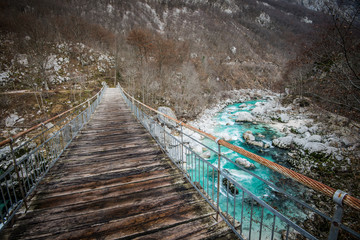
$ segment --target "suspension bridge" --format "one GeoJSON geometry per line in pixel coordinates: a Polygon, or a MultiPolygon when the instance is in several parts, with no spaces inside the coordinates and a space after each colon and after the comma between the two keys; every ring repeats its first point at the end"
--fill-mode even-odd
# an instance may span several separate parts
{"type": "Polygon", "coordinates": [[[236,238],[245,239],[288,239],[297,238],[320,239],[321,235],[307,229],[275,209],[232,179],[231,175],[221,169],[220,160],[227,157],[221,153],[220,146],[229,148],[333,198],[336,209],[334,215],[330,216],[295,198],[265,180],[259,179],[293,201],[303,206],[306,211],[318,215],[328,222],[328,239],[336,239],[342,234],[356,238],[360,237],[359,233],[342,224],[343,204],[349,205],[356,211],[360,210],[359,200],[341,191],[333,189],[323,184],[252,154],[170,117],[158,112],[133,98],[120,87],[108,88],[104,85],[103,89],[95,96],[77,107],[79,110],[59,128],[46,129],[25,143],[15,146],[15,140],[35,129],[43,127],[44,123],[0,143],[3,146],[9,143],[11,151],[1,159],[13,162],[0,177],[1,203],[1,239],[232,239],[236,238]],[[218,167],[209,163],[192,150],[188,142],[192,138],[184,133],[183,128],[188,128],[213,140],[219,145],[218,149],[208,148],[219,156],[218,167]],[[158,121],[155,114],[161,114],[173,123],[171,127],[158,121]],[[21,157],[16,154],[19,149],[30,149],[21,157]],[[272,224],[265,224],[264,215],[270,216],[272,224]],[[261,215],[255,217],[254,208],[260,209],[261,215]],[[29,148],[32,142],[37,142],[37,147],[29,148]],[[225,203],[221,206],[220,199],[225,203]],[[219,189],[225,189],[225,193],[219,189]]]}

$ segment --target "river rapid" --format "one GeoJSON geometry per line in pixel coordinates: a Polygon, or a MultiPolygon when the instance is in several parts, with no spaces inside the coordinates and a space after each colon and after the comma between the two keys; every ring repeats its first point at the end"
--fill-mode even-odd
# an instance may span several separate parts
{"type": "MultiPolygon", "coordinates": [[[[259,155],[271,161],[287,167],[289,167],[287,162],[288,154],[286,150],[280,149],[272,145],[272,139],[283,136],[278,131],[268,125],[254,122],[240,122],[236,121],[238,113],[245,112],[251,112],[255,107],[256,103],[265,100],[255,100],[231,104],[222,109],[207,120],[206,124],[200,125],[203,130],[210,133],[246,150],[259,155]],[[265,147],[260,147],[249,144],[245,141],[243,136],[246,131],[251,131],[257,142],[262,142],[265,147]]],[[[252,167],[247,169],[250,173],[243,170],[225,159],[221,159],[221,168],[240,184],[261,199],[287,217],[298,223],[303,221],[308,217],[300,205],[287,198],[276,190],[251,174],[252,173],[265,180],[270,182],[292,196],[299,199],[303,196],[305,189],[304,187],[289,179],[252,160],[223,147],[220,149],[226,157],[234,161],[239,158],[245,159],[252,164],[252,167]]],[[[235,196],[232,192],[228,193],[227,186],[223,183],[220,187],[220,206],[223,211],[233,211],[233,205],[232,201],[227,201],[227,196],[230,196],[231,200],[239,201],[238,205],[242,201],[243,208],[236,208],[236,220],[242,222],[243,232],[246,237],[249,231],[251,225],[252,238],[256,239],[260,233],[259,229],[262,228],[261,239],[271,239],[271,232],[274,219],[273,215],[269,211],[253,204],[248,197],[243,201],[242,196],[235,196]],[[263,220],[260,227],[261,217],[263,220]]],[[[215,166],[218,166],[218,156],[214,153],[199,148],[195,150],[215,166]]],[[[275,224],[275,239],[279,239],[287,226],[280,221],[275,224]]],[[[202,143],[214,149],[217,149],[216,143],[207,139],[202,139],[202,143]]],[[[211,187],[218,188],[216,185],[211,187]]]]}

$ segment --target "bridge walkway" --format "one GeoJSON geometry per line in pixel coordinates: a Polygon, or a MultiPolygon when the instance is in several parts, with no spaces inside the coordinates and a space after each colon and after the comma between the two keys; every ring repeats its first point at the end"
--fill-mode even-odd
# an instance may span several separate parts
{"type": "Polygon", "coordinates": [[[117,89],[107,89],[101,103],[89,123],[71,144],[65,154],[58,161],[39,185],[30,202],[30,209],[25,213],[19,213],[15,218],[13,225],[6,228],[2,233],[1,239],[234,239],[236,235],[222,222],[218,223],[214,220],[215,212],[185,179],[142,126],[135,119],[121,97],[117,89]]]}

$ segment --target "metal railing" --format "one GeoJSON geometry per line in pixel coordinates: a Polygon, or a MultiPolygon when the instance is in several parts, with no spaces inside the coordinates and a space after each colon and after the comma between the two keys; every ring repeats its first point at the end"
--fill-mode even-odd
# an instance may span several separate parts
{"type": "Polygon", "coordinates": [[[240,148],[166,115],[140,102],[127,93],[118,85],[121,94],[132,111],[141,124],[145,127],[178,168],[182,171],[184,175],[205,200],[209,203],[216,212],[216,218],[222,218],[240,239],[338,239],[339,233],[346,239],[360,238],[360,234],[346,226],[342,223],[343,203],[350,205],[355,211],[359,210],[359,200],[339,190],[335,190],[321,183],[311,179],[275,163],[268,163],[266,159],[240,148]],[[227,157],[223,152],[231,150],[261,163],[274,171],[291,178],[310,187],[323,193],[332,193],[335,206],[335,214],[331,217],[283,190],[273,183],[258,176],[251,171],[239,165],[233,160],[227,157]],[[246,188],[241,182],[237,182],[229,171],[222,167],[226,164],[233,164],[238,168],[262,182],[267,187],[281,196],[282,201],[290,201],[306,215],[311,216],[304,222],[294,219],[287,213],[273,207],[269,202],[257,196],[246,188]],[[217,156],[217,161],[212,164],[191,148],[197,144],[213,155],[217,156]],[[184,128],[188,129],[209,139],[216,142],[216,148],[207,145],[192,136],[184,128]],[[326,231],[319,232],[316,226],[308,227],[312,218],[319,222],[326,231]],[[153,114],[166,118],[169,123],[165,124],[156,120],[157,116],[153,114]],[[343,201],[347,197],[347,202],[343,201]]]}
{"type": "Polygon", "coordinates": [[[107,87],[104,83],[102,89],[95,95],[83,103],[25,131],[5,140],[0,143],[0,147],[3,153],[0,157],[0,195],[0,231],[7,225],[17,212],[24,204],[27,210],[27,199],[49,170],[55,163],[77,134],[90,119],[91,116],[100,102],[104,92],[107,87]],[[25,141],[21,138],[36,130],[41,131],[30,139],[25,141]],[[54,122],[55,120],[59,121],[54,124],[49,125],[50,122],[54,122]]]}

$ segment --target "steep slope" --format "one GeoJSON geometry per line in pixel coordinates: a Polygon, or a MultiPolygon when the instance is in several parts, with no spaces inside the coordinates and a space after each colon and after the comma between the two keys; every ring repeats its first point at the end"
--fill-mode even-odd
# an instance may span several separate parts
{"type": "MultiPolygon", "coordinates": [[[[40,36],[44,35],[42,42],[58,38],[75,43],[79,42],[94,46],[102,51],[109,51],[114,56],[115,68],[109,70],[106,74],[115,78],[114,82],[119,81],[136,95],[149,104],[163,104],[175,106],[178,114],[183,114],[188,117],[195,116],[204,107],[220,98],[223,91],[239,88],[262,88],[275,89],[284,88],[288,80],[283,77],[289,62],[294,59],[305,46],[319,40],[319,31],[329,19],[326,12],[356,3],[350,0],[341,6],[334,0],[329,1],[323,0],[312,1],[306,0],[225,0],[185,0],[153,0],[123,1],[105,0],[99,1],[71,0],[66,2],[57,0],[49,1],[38,0],[13,2],[8,0],[2,5],[3,12],[2,19],[4,32],[30,32],[22,28],[14,30],[8,20],[15,11],[17,23],[33,19],[43,27],[37,28],[30,24],[23,24],[40,36]],[[135,37],[143,37],[141,44],[135,37]],[[134,37],[129,40],[131,33],[134,37]]],[[[7,76],[7,68],[2,64],[2,76],[7,76]]],[[[27,35],[20,34],[23,40],[27,35]]],[[[26,47],[24,43],[21,47],[26,47]]]]}
{"type": "Polygon", "coordinates": [[[289,60],[295,57],[303,43],[312,41],[315,31],[313,26],[323,24],[325,14],[310,10],[294,2],[265,0],[261,1],[242,0],[220,1],[101,1],[94,3],[87,3],[81,0],[71,2],[77,15],[105,27],[118,34],[116,52],[118,56],[117,68],[121,74],[121,79],[133,79],[123,83],[132,86],[133,92],[137,89],[139,95],[146,95],[143,100],[150,98],[152,103],[159,102],[173,104],[185,99],[189,102],[179,105],[178,113],[196,114],[205,105],[220,97],[218,92],[235,88],[276,88],[277,83],[282,79],[283,71],[289,60]],[[147,31],[156,36],[157,40],[149,39],[148,48],[162,48],[159,39],[171,40],[173,44],[181,48],[185,57],[178,61],[171,67],[157,69],[157,58],[149,49],[149,56],[140,56],[137,48],[129,48],[128,41],[129,32],[135,29],[147,31]],[[185,85],[197,86],[197,90],[185,96],[177,96],[176,92],[183,91],[173,82],[180,82],[183,87],[191,92],[191,88],[185,85]],[[139,89],[148,84],[151,78],[149,89],[142,93],[139,89]],[[189,107],[190,102],[195,103],[199,107],[189,107]],[[138,69],[148,69],[145,73],[138,69]]]}

